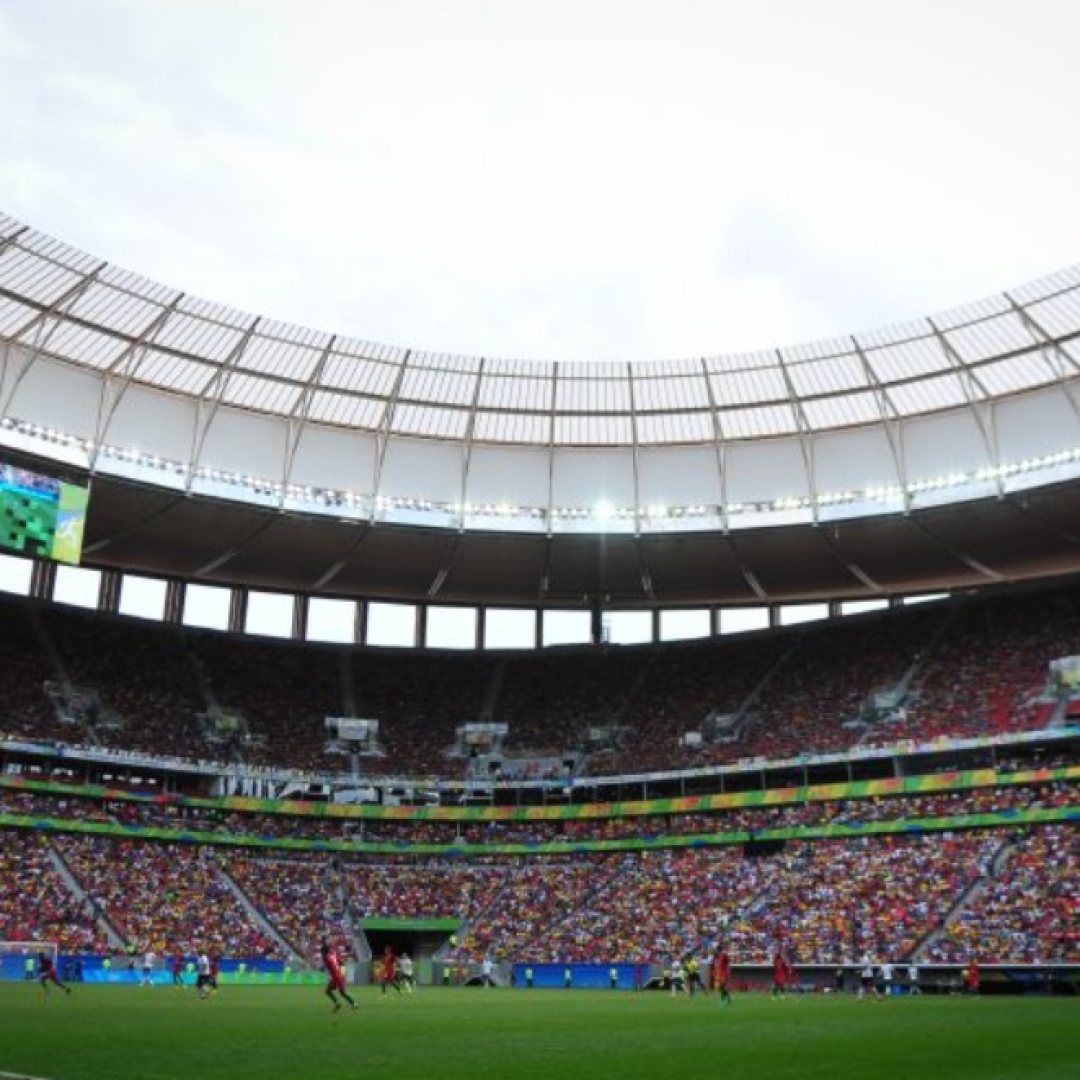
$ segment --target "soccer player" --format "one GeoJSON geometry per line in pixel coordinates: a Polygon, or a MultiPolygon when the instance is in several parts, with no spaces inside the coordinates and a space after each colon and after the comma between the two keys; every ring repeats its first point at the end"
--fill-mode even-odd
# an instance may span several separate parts
{"type": "Polygon", "coordinates": [[[207,953],[203,951],[198,954],[196,961],[196,987],[200,999],[206,999],[209,994],[211,982],[211,962],[207,953]]]}
{"type": "Polygon", "coordinates": [[[174,954],[171,967],[172,981],[172,985],[179,988],[183,988],[183,979],[184,959],[182,954],[179,951],[174,954]]]}
{"type": "Polygon", "coordinates": [[[403,953],[399,959],[398,964],[400,975],[400,981],[407,993],[411,993],[415,992],[415,982],[414,967],[412,959],[408,953],[403,953]]]}
{"type": "Polygon", "coordinates": [[[333,1012],[339,1012],[342,1006],[335,995],[340,995],[350,1006],[353,1011],[357,1010],[357,1004],[348,992],[344,974],[337,951],[329,943],[328,939],[324,937],[321,943],[320,952],[322,963],[328,974],[328,981],[324,992],[333,1004],[333,1012]]]}
{"type": "Polygon", "coordinates": [[[142,967],[142,973],[140,985],[145,986],[153,986],[153,972],[156,961],[156,957],[155,952],[149,949],[144,953],[142,967]]]}
{"type": "Polygon", "coordinates": [[[726,947],[722,945],[719,952],[714,960],[714,987],[718,992],[722,1003],[731,1005],[730,985],[730,971],[731,965],[730,956],[726,947]]]}
{"type": "Polygon", "coordinates": [[[860,962],[859,985],[857,996],[858,1000],[863,1000],[869,991],[877,1001],[881,1001],[881,996],[876,983],[874,965],[871,955],[867,951],[860,962]]]}
{"type": "Polygon", "coordinates": [[[980,966],[977,960],[972,958],[968,964],[964,974],[964,983],[967,994],[975,996],[978,996],[980,992],[980,966]]]}
{"type": "Polygon", "coordinates": [[[43,990],[46,994],[50,993],[49,984],[53,984],[62,989],[67,996],[71,994],[70,988],[60,981],[57,975],[55,961],[51,955],[44,951],[39,954],[39,971],[38,980],[43,990]]]}
{"type": "Polygon", "coordinates": [[[397,958],[392,946],[388,943],[384,949],[380,977],[381,991],[384,996],[388,987],[392,986],[400,996],[402,991],[397,968],[397,958]]]}
{"type": "Polygon", "coordinates": [[[686,965],[686,979],[687,993],[692,998],[697,989],[708,995],[708,990],[701,977],[700,966],[700,962],[695,956],[691,955],[687,960],[686,965]]]}
{"type": "Polygon", "coordinates": [[[774,999],[785,994],[789,980],[789,967],[788,962],[782,950],[776,949],[773,960],[773,984],[771,994],[774,999]]]}

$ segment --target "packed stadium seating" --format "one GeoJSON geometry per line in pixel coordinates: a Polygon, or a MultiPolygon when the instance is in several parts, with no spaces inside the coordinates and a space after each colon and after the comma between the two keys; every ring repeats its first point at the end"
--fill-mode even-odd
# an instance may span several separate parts
{"type": "MultiPolygon", "coordinates": [[[[464,969],[490,955],[534,962],[667,962],[676,956],[705,955],[723,940],[741,962],[765,963],[780,946],[798,963],[849,964],[865,951],[897,961],[960,963],[971,955],[1011,962],[1080,962],[1080,845],[1075,825],[1042,823],[908,833],[912,821],[1076,806],[1078,783],[1033,780],[994,786],[631,816],[473,820],[322,817],[124,797],[120,777],[110,795],[0,788],[0,815],[182,832],[184,843],[7,827],[0,828],[0,937],[53,939],[70,952],[153,950],[162,955],[200,943],[226,956],[312,958],[327,928],[355,937],[366,919],[441,919],[461,926],[447,958],[464,969]],[[574,851],[574,846],[617,840],[648,840],[644,851],[574,851]],[[813,829],[892,825],[885,834],[827,838],[813,829]],[[271,845],[286,840],[346,845],[339,851],[286,852],[271,845]],[[796,831],[774,849],[758,851],[745,842],[777,828],[796,831]],[[666,846],[665,839],[725,834],[723,845],[666,846]],[[420,844],[469,849],[469,854],[414,855],[420,844]],[[487,848],[523,844],[533,853],[510,856],[487,848]]],[[[608,742],[587,758],[586,771],[599,775],[792,757],[951,736],[995,736],[1048,724],[1056,705],[1044,692],[1049,661],[1075,653],[1080,633],[1080,590],[1073,588],[926,606],[735,639],[649,648],[465,656],[289,645],[158,626],[11,599],[0,601],[0,661],[12,675],[0,723],[3,735],[67,748],[46,777],[63,782],[80,744],[200,761],[215,755],[198,718],[219,706],[243,715],[247,739],[225,749],[249,762],[308,770],[341,766],[324,750],[326,715],[379,716],[388,756],[372,768],[403,776],[462,776],[465,761],[445,754],[461,721],[496,715],[509,725],[508,754],[586,750],[592,728],[603,728],[608,742]],[[103,711],[69,716],[45,683],[77,687],[103,711]],[[685,733],[703,729],[709,716],[728,716],[724,740],[688,746],[685,733]]],[[[1001,775],[1032,767],[1032,758],[1002,745],[994,754],[1001,775]]],[[[1076,765],[1078,748],[1070,744],[1037,760],[1042,767],[1076,765]]]]}
{"type": "Polygon", "coordinates": [[[346,649],[242,639],[6,599],[0,601],[0,661],[15,674],[0,724],[6,734],[110,746],[202,759],[218,757],[303,769],[342,769],[343,761],[326,755],[325,716],[377,716],[387,756],[363,765],[372,774],[453,778],[464,774],[465,761],[446,756],[459,724],[493,715],[508,724],[507,755],[585,750],[591,728],[613,732],[612,742],[588,756],[582,771],[600,775],[849,750],[853,747],[1023,730],[1047,724],[1052,706],[1042,695],[1050,660],[1073,653],[1080,628],[1080,589],[1072,588],[883,612],[734,639],[655,647],[520,654],[450,654],[346,649]],[[61,720],[41,689],[47,680],[91,688],[119,725],[61,720]],[[224,748],[208,744],[196,717],[222,707],[244,717],[246,739],[224,748]],[[719,715],[734,718],[722,738],[688,746],[683,737],[719,715]],[[883,715],[873,709],[874,695],[895,692],[904,700],[883,715]]]}

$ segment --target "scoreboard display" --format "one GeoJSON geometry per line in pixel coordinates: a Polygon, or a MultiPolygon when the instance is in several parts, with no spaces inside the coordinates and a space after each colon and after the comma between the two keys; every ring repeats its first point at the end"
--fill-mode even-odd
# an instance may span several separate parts
{"type": "Polygon", "coordinates": [[[0,461],[0,549],[8,549],[25,555],[75,564],[80,562],[89,488],[40,474],[0,461]]]}

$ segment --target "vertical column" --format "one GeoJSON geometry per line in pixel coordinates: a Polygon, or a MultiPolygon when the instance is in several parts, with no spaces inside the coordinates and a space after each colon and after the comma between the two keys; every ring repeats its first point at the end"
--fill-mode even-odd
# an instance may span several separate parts
{"type": "Polygon", "coordinates": [[[182,623],[183,614],[186,592],[186,584],[178,579],[169,579],[166,583],[166,591],[164,604],[163,621],[167,624],[177,626],[182,623]]]}
{"type": "Polygon", "coordinates": [[[604,644],[603,627],[603,607],[602,602],[599,596],[594,596],[590,603],[590,642],[593,646],[604,644]]]}
{"type": "Polygon", "coordinates": [[[57,564],[51,561],[39,560],[34,563],[31,575],[29,595],[35,599],[52,602],[57,572],[57,564]]]}
{"type": "Polygon", "coordinates": [[[356,603],[356,621],[354,637],[355,643],[362,646],[367,644],[368,618],[368,601],[360,599],[356,603]]]}
{"type": "Polygon", "coordinates": [[[117,613],[120,608],[120,600],[123,578],[123,574],[116,570],[105,570],[101,576],[99,598],[99,606],[102,611],[113,614],[117,613]]]}
{"type": "Polygon", "coordinates": [[[292,639],[303,642],[307,640],[308,622],[310,599],[306,594],[295,594],[294,599],[292,629],[292,639]]]}
{"type": "Polygon", "coordinates": [[[245,631],[248,600],[248,589],[240,587],[231,588],[230,596],[228,626],[229,633],[239,634],[245,631]]]}

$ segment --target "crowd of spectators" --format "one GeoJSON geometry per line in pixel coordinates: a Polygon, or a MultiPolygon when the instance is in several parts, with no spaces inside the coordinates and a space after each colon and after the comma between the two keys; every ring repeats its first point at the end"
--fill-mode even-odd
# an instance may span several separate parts
{"type": "Polygon", "coordinates": [[[190,953],[201,947],[220,955],[259,958],[280,954],[279,943],[251,916],[220,872],[212,852],[194,845],[160,844],[96,836],[56,835],[52,841],[81,889],[125,941],[142,952],[153,951],[159,956],[179,951],[190,953]]]}
{"type": "MultiPolygon", "coordinates": [[[[946,793],[796,803],[716,812],[556,821],[398,821],[289,816],[0,790],[0,812],[273,838],[400,844],[399,856],[313,854],[286,858],[279,852],[0,829],[0,938],[43,937],[73,951],[105,951],[110,925],[128,946],[161,954],[198,945],[230,956],[275,957],[290,948],[310,958],[323,931],[378,917],[458,920],[454,959],[469,964],[493,953],[517,960],[661,962],[727,942],[738,962],[766,962],[781,944],[797,963],[850,963],[865,950],[900,962],[917,954],[927,960],[1080,961],[1080,833],[1073,824],[820,840],[798,839],[765,854],[739,844],[556,856],[419,858],[407,852],[415,844],[492,846],[736,832],[748,841],[772,829],[849,825],[1076,805],[1077,784],[1006,785],[946,793]],[[55,856],[78,884],[70,889],[55,856]]],[[[0,728],[5,735],[205,760],[217,753],[198,717],[219,706],[243,716],[245,739],[223,751],[256,764],[338,770],[346,763],[326,752],[325,716],[378,717],[383,756],[364,770],[392,775],[460,777],[468,762],[447,755],[461,723],[492,716],[508,724],[509,770],[529,774],[529,761],[559,761],[561,748],[587,753],[586,772],[617,774],[850,750],[854,747],[1026,730],[1047,723],[1056,704],[1044,694],[1049,661],[1080,652],[1080,588],[905,609],[725,640],[642,648],[603,648],[507,655],[422,653],[264,642],[0,598],[0,662],[8,676],[0,728]],[[119,722],[77,731],[43,691],[48,680],[90,689],[119,722]],[[722,740],[713,742],[708,718],[729,717],[722,740]],[[703,732],[701,747],[685,736],[703,732]]]]}
{"type": "Polygon", "coordinates": [[[866,740],[884,745],[902,739],[928,741],[943,735],[965,737],[1026,730],[1047,722],[1052,704],[1043,699],[1050,660],[1076,655],[1080,638],[1080,591],[1074,588],[969,602],[960,607],[951,623],[915,669],[908,699],[897,716],[866,740]]]}
{"type": "Polygon", "coordinates": [[[306,770],[348,771],[349,759],[327,753],[325,717],[359,715],[380,720],[380,757],[361,762],[367,775],[461,778],[469,762],[455,747],[458,725],[491,717],[507,724],[504,773],[530,775],[529,761],[583,760],[586,774],[616,774],[795,756],[950,735],[989,735],[1046,724],[1054,703],[1044,695],[1049,661],[1074,653],[1080,634],[1080,588],[896,609],[724,639],[646,647],[604,647],[508,654],[396,651],[268,641],[167,626],[9,598],[0,600],[0,660],[10,677],[0,727],[9,736],[76,742],[197,759],[219,757],[306,770]],[[42,689],[48,681],[75,687],[119,723],[64,723],[42,689]],[[200,718],[217,708],[242,717],[241,737],[233,744],[215,743],[200,718]]]}
{"type": "Polygon", "coordinates": [[[934,961],[955,962],[977,953],[987,962],[1076,963],[1080,957],[1080,830],[1073,826],[1057,825],[1023,830],[1005,851],[989,877],[953,921],[931,942],[928,952],[934,961]]]}
{"type": "Polygon", "coordinates": [[[0,831],[0,934],[46,938],[88,951],[105,947],[104,915],[127,945],[160,953],[201,943],[227,956],[280,956],[289,949],[311,958],[320,935],[377,918],[452,920],[461,928],[450,960],[477,964],[487,955],[534,962],[607,961],[662,963],[671,957],[706,953],[723,940],[740,963],[766,963],[779,946],[797,963],[850,963],[865,951],[900,962],[918,954],[929,961],[959,962],[976,953],[987,961],[1080,963],[1080,833],[1070,824],[789,841],[772,850],[749,844],[525,857],[435,858],[259,852],[97,837],[0,831]],[[49,853],[53,844],[85,895],[69,892],[49,853]],[[263,917],[257,921],[228,885],[231,879],[263,917]]]}
{"type": "Polygon", "coordinates": [[[53,863],[48,839],[43,834],[10,830],[0,832],[0,941],[38,940],[56,943],[63,953],[104,952],[109,948],[109,940],[91,900],[80,898],[68,888],[53,863]]]}
{"type": "Polygon", "coordinates": [[[555,844],[722,833],[745,839],[772,830],[837,826],[857,827],[891,821],[968,816],[1075,804],[1080,796],[1080,780],[990,786],[952,791],[780,803],[769,806],[735,807],[704,811],[626,816],[512,820],[396,819],[310,816],[187,806],[178,802],[131,801],[108,796],[72,796],[0,788],[0,812],[113,823],[138,828],[167,829],[187,834],[202,833],[269,841],[285,838],[321,842],[398,844],[405,854],[412,845],[470,846],[555,844]]]}
{"type": "Polygon", "coordinates": [[[347,937],[346,895],[334,860],[323,857],[255,857],[239,852],[218,854],[221,865],[258,907],[294,951],[314,965],[321,938],[327,935],[337,938],[347,937]]]}

